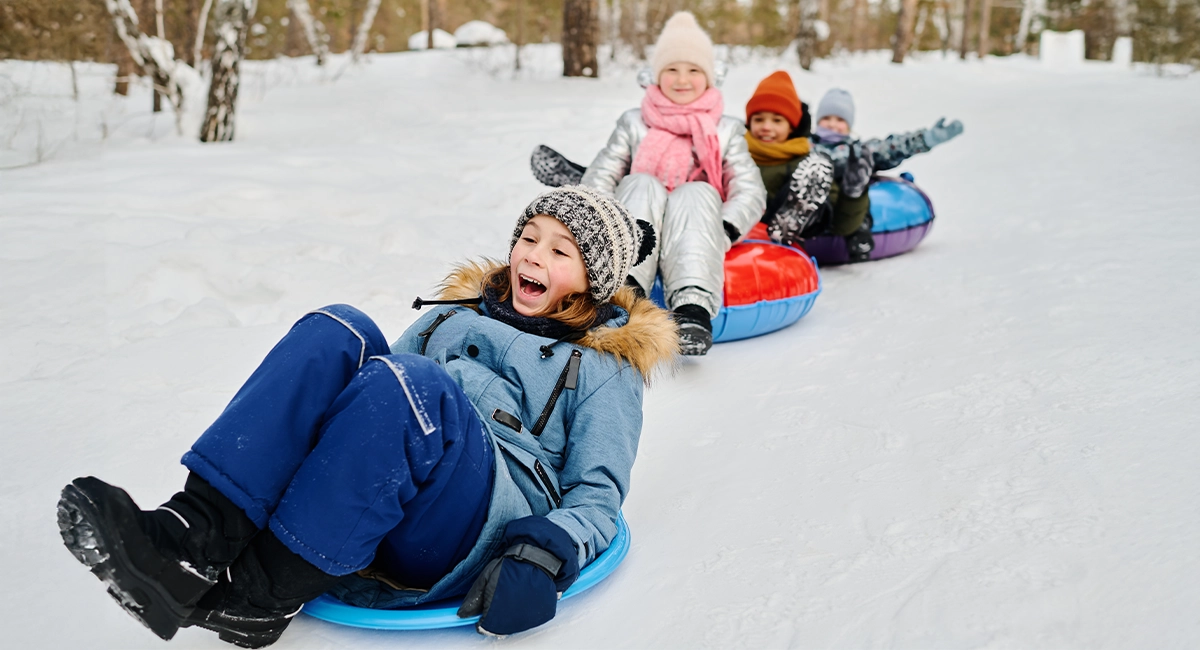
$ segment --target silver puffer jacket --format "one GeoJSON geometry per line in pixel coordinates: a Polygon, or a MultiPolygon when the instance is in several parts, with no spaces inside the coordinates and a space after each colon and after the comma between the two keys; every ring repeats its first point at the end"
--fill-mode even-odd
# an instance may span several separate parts
{"type": "MultiPolygon", "coordinates": [[[[744,136],[746,130],[742,120],[724,115],[717,125],[722,157],[723,183],[726,199],[721,208],[721,219],[743,237],[761,218],[766,208],[766,191],[757,167],[750,155],[744,136]]],[[[618,183],[629,174],[632,161],[639,145],[649,132],[649,128],[642,119],[640,109],[631,109],[621,116],[608,142],[588,167],[581,183],[611,194],[615,192],[618,183]]]]}

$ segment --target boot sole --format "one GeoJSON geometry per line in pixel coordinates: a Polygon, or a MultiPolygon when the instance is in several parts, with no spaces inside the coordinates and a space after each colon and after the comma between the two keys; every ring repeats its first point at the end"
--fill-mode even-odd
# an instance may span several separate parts
{"type": "Polygon", "coordinates": [[[58,526],[65,546],[76,559],[108,586],[108,592],[124,610],[162,639],[171,640],[186,617],[194,608],[177,605],[173,596],[164,590],[158,582],[138,569],[126,554],[122,540],[110,538],[99,524],[104,518],[99,507],[86,493],[73,484],[64,487],[57,509],[58,526]]]}
{"type": "Polygon", "coordinates": [[[270,625],[275,621],[265,621],[261,619],[244,619],[217,612],[212,612],[202,620],[193,616],[183,623],[185,627],[194,626],[218,633],[219,640],[240,647],[253,649],[268,646],[278,641],[290,623],[291,617],[280,619],[276,625],[270,625]],[[246,624],[261,625],[265,629],[255,630],[243,629],[246,624]]]}

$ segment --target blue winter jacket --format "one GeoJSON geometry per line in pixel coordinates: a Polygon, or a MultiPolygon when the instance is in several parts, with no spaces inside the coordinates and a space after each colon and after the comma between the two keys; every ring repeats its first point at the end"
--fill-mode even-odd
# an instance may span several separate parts
{"type": "MultiPolygon", "coordinates": [[[[492,555],[508,521],[531,514],[545,516],[568,532],[575,545],[581,568],[605,550],[616,534],[616,519],[626,494],[641,431],[643,384],[657,365],[675,356],[678,344],[675,327],[665,312],[623,288],[612,300],[618,315],[575,342],[561,342],[521,331],[488,316],[485,306],[442,305],[428,310],[391,345],[391,352],[424,355],[442,366],[463,389],[492,438],[498,457],[492,501],[481,538],[465,561],[429,591],[432,596],[460,595],[492,555]]],[[[469,264],[455,271],[444,284],[440,297],[453,300],[477,297],[487,267],[469,264]]],[[[429,599],[386,599],[373,595],[365,605],[391,607],[429,599]]],[[[363,600],[342,592],[343,600],[363,600]]]]}

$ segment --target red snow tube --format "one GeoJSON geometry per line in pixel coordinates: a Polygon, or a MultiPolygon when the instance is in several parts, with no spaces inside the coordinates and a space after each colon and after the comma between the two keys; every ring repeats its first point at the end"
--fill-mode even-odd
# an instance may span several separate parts
{"type": "MultiPolygon", "coordinates": [[[[714,342],[725,342],[757,336],[778,330],[793,323],[808,313],[820,292],[820,276],[815,262],[800,250],[763,240],[746,240],[733,246],[726,254],[725,273],[724,302],[718,314],[712,321],[714,342]]],[[[664,304],[661,283],[657,281],[651,296],[660,305],[664,304]]]]}

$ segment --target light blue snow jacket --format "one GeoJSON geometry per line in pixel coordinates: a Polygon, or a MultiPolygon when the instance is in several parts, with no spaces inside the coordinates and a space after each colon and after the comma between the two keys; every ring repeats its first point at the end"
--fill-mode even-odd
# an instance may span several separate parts
{"type": "MultiPolygon", "coordinates": [[[[392,354],[420,354],[440,364],[463,389],[492,438],[497,454],[496,475],[486,523],[468,557],[425,593],[390,584],[385,575],[349,576],[332,591],[340,599],[356,606],[389,608],[402,607],[462,595],[490,559],[498,554],[507,522],[532,514],[543,515],[567,531],[576,547],[581,568],[607,549],[616,534],[618,514],[627,492],[642,425],[642,398],[645,379],[659,364],[674,359],[679,346],[676,329],[666,312],[624,287],[612,299],[617,315],[576,342],[560,341],[526,333],[490,317],[485,306],[445,305],[430,308],[391,345],[392,354]]],[[[478,297],[482,278],[489,268],[466,264],[448,278],[441,299],[478,297]]]]}
{"type": "MultiPolygon", "coordinates": [[[[655,367],[677,355],[678,343],[675,327],[665,312],[625,287],[612,300],[617,315],[576,342],[559,341],[527,333],[488,316],[486,306],[444,305],[430,308],[391,345],[392,354],[414,353],[433,359],[453,377],[473,404],[497,448],[497,471],[488,517],[475,548],[454,571],[431,589],[428,596],[442,596],[452,582],[457,590],[478,572],[496,551],[508,521],[531,514],[546,516],[572,536],[582,568],[608,547],[617,532],[616,520],[626,494],[641,432],[643,384],[655,367]]],[[[490,269],[470,264],[457,270],[447,281],[442,297],[452,299],[478,296],[483,275],[490,269]]],[[[386,607],[407,603],[390,599],[386,607]]]]}
{"type": "MultiPolygon", "coordinates": [[[[523,332],[494,319],[465,306],[439,306],[426,313],[391,346],[392,354],[411,353],[429,357],[446,369],[475,406],[480,418],[499,446],[512,479],[527,502],[532,514],[546,516],[569,533],[577,548],[581,568],[607,547],[616,533],[617,514],[626,495],[642,425],[642,376],[626,364],[582,346],[563,342],[552,346],[552,356],[543,356],[543,349],[555,340],[523,332]]],[[[629,313],[619,309],[619,315],[604,325],[618,328],[628,323],[629,313]]]]}

